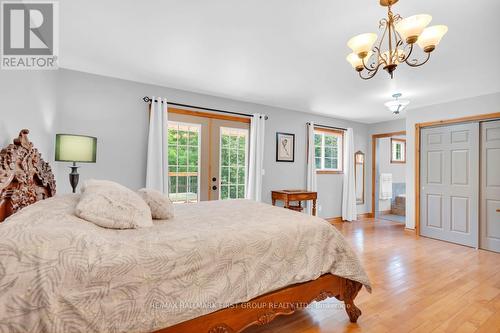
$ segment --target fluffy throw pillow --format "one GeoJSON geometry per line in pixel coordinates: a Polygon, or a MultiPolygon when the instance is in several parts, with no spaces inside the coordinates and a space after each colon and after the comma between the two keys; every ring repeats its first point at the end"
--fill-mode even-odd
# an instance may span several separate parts
{"type": "Polygon", "coordinates": [[[143,188],[138,191],[138,193],[147,204],[151,210],[151,212],[153,219],[158,219],[162,220],[174,218],[174,206],[168,196],[156,190],[143,188]]]}
{"type": "Polygon", "coordinates": [[[79,217],[102,227],[117,229],[123,229],[140,228],[153,226],[151,212],[149,207],[140,196],[133,191],[115,182],[100,180],[88,180],[81,190],[82,194],[75,210],[75,214],[79,217]]]}

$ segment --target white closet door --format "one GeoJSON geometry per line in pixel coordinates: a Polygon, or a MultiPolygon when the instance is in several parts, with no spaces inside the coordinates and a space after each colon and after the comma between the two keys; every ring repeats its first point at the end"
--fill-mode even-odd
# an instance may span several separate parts
{"type": "Polygon", "coordinates": [[[481,140],[482,144],[481,153],[481,191],[480,238],[480,247],[491,251],[500,252],[500,121],[486,122],[481,124],[481,140]]]}
{"type": "Polygon", "coordinates": [[[421,129],[421,195],[420,199],[421,209],[421,218],[420,235],[474,247],[478,247],[479,161],[479,123],[474,123],[463,124],[441,127],[421,129]]]}

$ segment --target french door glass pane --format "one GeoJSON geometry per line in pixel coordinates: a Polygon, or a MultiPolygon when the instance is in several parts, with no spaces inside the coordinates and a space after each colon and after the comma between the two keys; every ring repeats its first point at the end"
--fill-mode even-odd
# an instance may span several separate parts
{"type": "Polygon", "coordinates": [[[315,160],[315,168],[317,169],[321,169],[321,157],[316,157],[315,160]]]}
{"type": "Polygon", "coordinates": [[[320,134],[316,134],[314,135],[315,139],[315,145],[317,146],[321,146],[322,140],[322,135],[320,134]]]}
{"type": "Polygon", "coordinates": [[[169,172],[169,197],[174,203],[199,202],[199,173],[200,133],[201,129],[200,125],[196,124],[173,122],[169,122],[168,129],[168,150],[169,172]]]}
{"type": "Polygon", "coordinates": [[[221,200],[230,199],[245,198],[245,189],[247,177],[247,166],[248,130],[244,129],[221,127],[220,132],[220,165],[219,167],[220,173],[219,177],[220,181],[220,188],[219,195],[221,200]]]}

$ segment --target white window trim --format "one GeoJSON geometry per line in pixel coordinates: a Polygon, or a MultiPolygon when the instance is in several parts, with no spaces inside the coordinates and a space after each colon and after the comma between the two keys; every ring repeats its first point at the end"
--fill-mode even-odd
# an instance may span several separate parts
{"type": "MultiPolygon", "coordinates": [[[[321,134],[321,157],[320,155],[321,163],[321,168],[316,168],[316,171],[320,173],[324,172],[325,173],[343,173],[344,144],[344,132],[330,131],[323,130],[319,128],[315,128],[314,134],[321,134]],[[325,168],[325,135],[336,136],[339,142],[337,146],[337,154],[338,168],[325,168]]],[[[315,149],[316,147],[315,143],[314,141],[315,149]]],[[[316,154],[315,157],[316,160],[316,154]]],[[[316,161],[313,162],[316,163],[316,161]]]]}
{"type": "Polygon", "coordinates": [[[407,156],[406,155],[407,150],[406,147],[406,141],[405,139],[395,138],[391,138],[391,163],[398,163],[402,164],[406,163],[407,156]],[[395,156],[395,148],[399,143],[401,146],[401,159],[396,159],[395,156]]]}

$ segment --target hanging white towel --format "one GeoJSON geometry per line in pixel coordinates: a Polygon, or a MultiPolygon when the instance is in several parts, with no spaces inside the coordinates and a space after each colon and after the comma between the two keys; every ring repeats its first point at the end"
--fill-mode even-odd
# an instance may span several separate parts
{"type": "Polygon", "coordinates": [[[388,173],[384,173],[380,174],[380,191],[379,198],[380,200],[384,200],[391,199],[392,197],[392,174],[388,173]]]}

